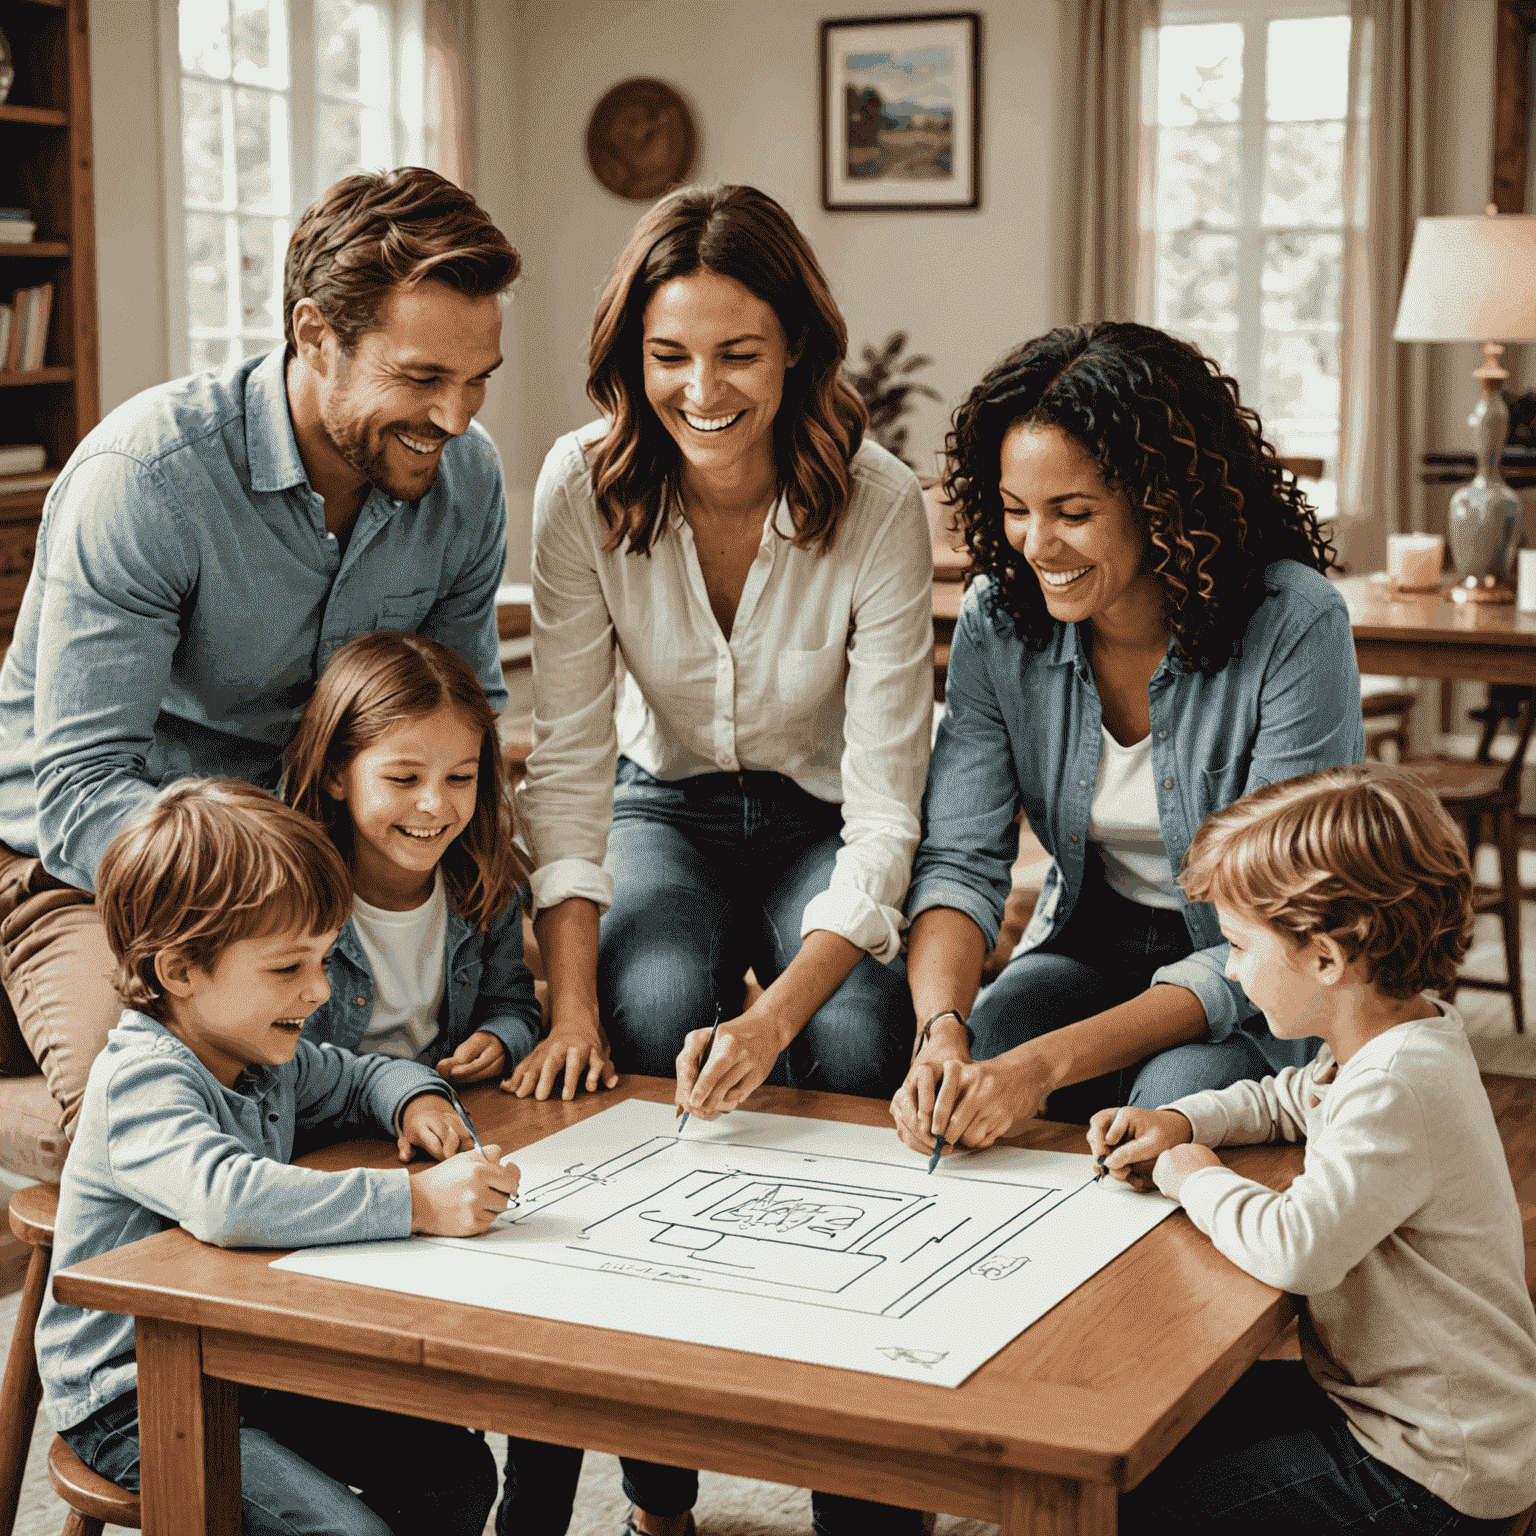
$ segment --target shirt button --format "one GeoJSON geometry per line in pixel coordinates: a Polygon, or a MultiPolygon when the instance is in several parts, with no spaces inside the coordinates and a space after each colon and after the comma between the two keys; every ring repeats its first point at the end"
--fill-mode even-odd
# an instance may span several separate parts
{"type": "Polygon", "coordinates": [[[273,1114],[269,1114],[268,1119],[270,1123],[277,1123],[280,1117],[274,1113],[273,1114]]]}
{"type": "Polygon", "coordinates": [[[1087,780],[1079,780],[1079,787],[1087,787],[1087,780]]]}
{"type": "Polygon", "coordinates": [[[1079,843],[1079,836],[1073,833],[1070,837],[1070,842],[1074,844],[1079,843]]]}
{"type": "Polygon", "coordinates": [[[365,999],[362,995],[356,998],[356,1006],[365,1006],[365,999]]]}
{"type": "Polygon", "coordinates": [[[1173,780],[1170,778],[1163,780],[1163,787],[1170,790],[1173,786],[1173,780]]]}
{"type": "Polygon", "coordinates": [[[731,764],[731,759],[729,755],[723,753],[718,756],[717,761],[718,765],[721,769],[728,770],[731,764]]]}

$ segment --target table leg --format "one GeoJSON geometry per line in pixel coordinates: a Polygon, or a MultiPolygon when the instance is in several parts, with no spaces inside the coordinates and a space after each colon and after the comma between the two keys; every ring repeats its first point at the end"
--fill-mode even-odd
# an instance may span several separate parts
{"type": "Polygon", "coordinates": [[[1005,1482],[1000,1536],[1118,1536],[1118,1494],[1112,1486],[1082,1482],[1072,1479],[1020,1472],[1005,1482]]]}
{"type": "Polygon", "coordinates": [[[241,1512],[237,1388],[234,1383],[202,1375],[201,1339],[198,1327],[141,1317],[135,1321],[140,1417],[143,1528],[147,1536],[240,1536],[241,1512]]]}

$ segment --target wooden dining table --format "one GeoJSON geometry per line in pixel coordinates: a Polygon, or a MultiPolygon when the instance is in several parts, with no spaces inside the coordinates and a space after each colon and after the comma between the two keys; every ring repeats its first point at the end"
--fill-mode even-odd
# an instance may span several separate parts
{"type": "MultiPolygon", "coordinates": [[[[551,1441],[998,1522],[1005,1536],[1113,1536],[1118,1492],[1143,1478],[1285,1328],[1293,1314],[1291,1298],[1236,1269],[1180,1212],[1165,1220],[953,1389],[646,1336],[617,1313],[606,1329],[427,1299],[272,1269],[273,1252],[214,1249],[174,1229],[60,1271],[52,1282],[61,1301],[136,1316],[145,1529],[152,1536],[233,1536],[241,1524],[236,1389],[242,1382],[551,1441]]],[[[672,1082],[631,1076],[616,1089],[567,1102],[517,1100],[488,1085],[464,1094],[484,1139],[514,1150],[630,1097],[669,1103],[672,1082]]],[[[752,1110],[890,1127],[883,1101],[764,1087],[749,1101],[752,1110]]],[[[1299,1148],[1275,1146],[1224,1150],[1231,1167],[1283,1189],[1301,1166],[1299,1148]]],[[[392,1165],[393,1143],[359,1139],[305,1157],[320,1168],[392,1165]]],[[[1015,1145],[1084,1152],[1084,1128],[1031,1120],[1015,1145]]]]}

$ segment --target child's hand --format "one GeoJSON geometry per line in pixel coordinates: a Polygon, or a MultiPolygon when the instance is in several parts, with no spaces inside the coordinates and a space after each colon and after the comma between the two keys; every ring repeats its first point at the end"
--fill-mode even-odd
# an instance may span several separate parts
{"type": "Polygon", "coordinates": [[[506,1056],[504,1045],[495,1035],[483,1030],[472,1034],[451,1054],[437,1062],[437,1071],[445,1078],[457,1084],[466,1085],[476,1083],[501,1074],[506,1056]]]}
{"type": "Polygon", "coordinates": [[[473,1236],[487,1229],[516,1193],[521,1179],[517,1165],[499,1163],[500,1146],[486,1146],[484,1156],[476,1149],[452,1157],[410,1179],[412,1203],[411,1220],[412,1231],[447,1236],[473,1236]]]}
{"type": "Polygon", "coordinates": [[[1119,1107],[1099,1111],[1090,1120],[1088,1137],[1091,1153],[1101,1160],[1107,1176],[1127,1182],[1137,1191],[1148,1192],[1153,1188],[1153,1165],[1162,1152],[1192,1141],[1193,1129],[1188,1119],[1177,1111],[1119,1107]]]}
{"type": "Polygon", "coordinates": [[[1201,1144],[1176,1146],[1159,1155],[1153,1169],[1153,1177],[1159,1190],[1170,1199],[1179,1200],[1184,1182],[1194,1172],[1202,1168],[1221,1166],[1221,1161],[1213,1150],[1201,1144]]]}
{"type": "Polygon", "coordinates": [[[400,1160],[408,1163],[413,1155],[413,1146],[420,1147],[441,1162],[453,1156],[463,1148],[473,1148],[473,1140],[451,1101],[443,1095],[428,1091],[410,1100],[402,1114],[397,1144],[400,1160]]]}

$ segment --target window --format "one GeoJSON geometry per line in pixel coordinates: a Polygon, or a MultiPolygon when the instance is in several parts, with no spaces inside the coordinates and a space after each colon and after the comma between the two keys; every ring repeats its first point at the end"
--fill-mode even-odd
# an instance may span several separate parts
{"type": "Polygon", "coordinates": [[[421,160],[420,89],[399,89],[421,75],[419,5],[398,0],[178,0],[173,36],[161,38],[175,97],[165,103],[168,186],[182,188],[167,214],[174,375],[269,351],[282,339],[282,260],[294,217],[337,178],[355,171],[421,160]]]}
{"type": "Polygon", "coordinates": [[[1283,454],[1321,457],[1325,483],[1307,489],[1325,512],[1335,505],[1340,398],[1339,365],[1344,212],[1343,193],[1350,20],[1317,4],[1252,1],[1167,15],[1148,58],[1149,105],[1155,104],[1152,272],[1141,288],[1149,295],[1154,323],[1199,345],[1239,381],[1245,402],[1259,409],[1266,434],[1283,454]]]}

